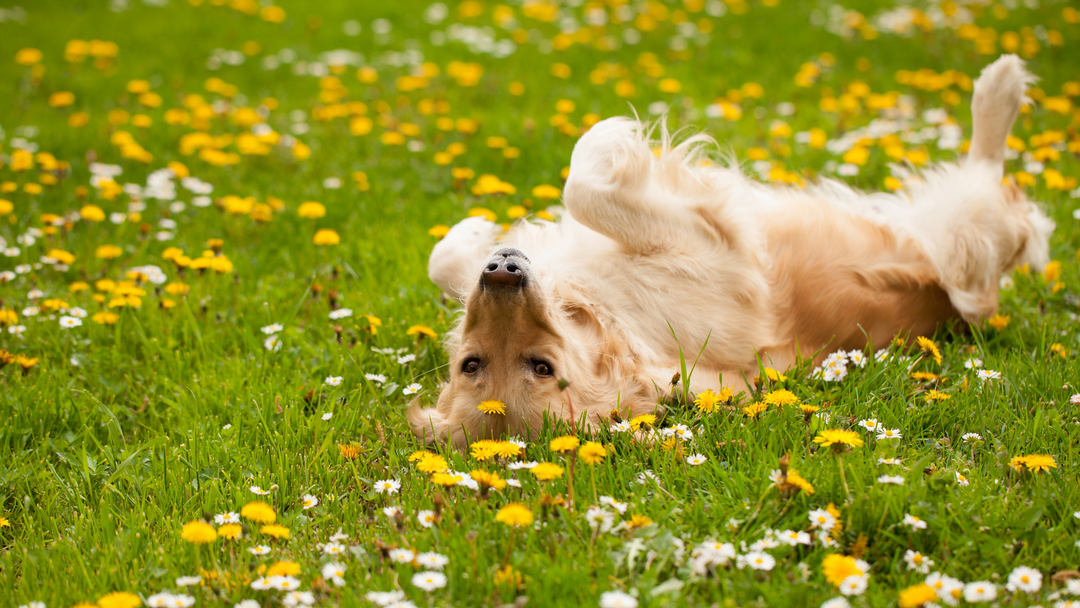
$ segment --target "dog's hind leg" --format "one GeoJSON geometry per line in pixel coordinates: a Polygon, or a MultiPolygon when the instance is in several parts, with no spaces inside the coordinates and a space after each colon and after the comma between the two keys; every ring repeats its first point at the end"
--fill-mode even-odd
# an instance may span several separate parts
{"type": "Polygon", "coordinates": [[[435,245],[429,258],[428,271],[430,279],[451,297],[463,301],[469,292],[479,279],[483,264],[493,249],[500,230],[496,224],[481,217],[470,217],[458,223],[435,245]]]}
{"type": "Polygon", "coordinates": [[[991,163],[1000,168],[1004,158],[1007,138],[1022,106],[1026,89],[1035,79],[1025,68],[1022,60],[1015,55],[1004,55],[986,67],[975,82],[972,105],[973,129],[968,160],[991,163]]]}
{"type": "Polygon", "coordinates": [[[970,153],[964,162],[927,173],[923,184],[914,184],[908,190],[912,202],[910,218],[919,226],[910,233],[921,242],[953,306],[968,322],[975,322],[997,311],[999,276],[1014,266],[1025,263],[1040,265],[1045,263],[1048,255],[1048,239],[1054,223],[1015,186],[1002,184],[1003,164],[1007,138],[1023,102],[1025,89],[1034,79],[1025,69],[1022,61],[1014,55],[1005,55],[985,68],[975,83],[972,103],[973,129],[970,153]]]}

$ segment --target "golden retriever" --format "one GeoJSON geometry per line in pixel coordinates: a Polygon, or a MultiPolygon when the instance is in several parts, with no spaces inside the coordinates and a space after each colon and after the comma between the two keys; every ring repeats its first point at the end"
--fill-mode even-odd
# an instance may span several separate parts
{"type": "Polygon", "coordinates": [[[654,130],[628,118],[612,118],[596,124],[576,142],[563,195],[565,212],[557,222],[519,222],[505,234],[494,224],[478,217],[461,221],[433,248],[428,275],[444,291],[464,304],[464,314],[448,336],[449,376],[433,409],[411,403],[407,418],[418,437],[462,446],[469,440],[506,433],[527,435],[540,427],[545,415],[592,425],[609,420],[613,410],[624,418],[656,410],[684,356],[690,363],[701,354],[688,388],[693,392],[735,385],[758,372],[759,361],[782,370],[801,357],[835,349],[887,344],[897,334],[928,335],[954,317],[973,323],[997,311],[999,276],[1018,264],[1045,264],[1053,223],[1014,186],[1002,182],[1006,141],[1032,79],[1020,59],[1009,54],[986,67],[974,85],[973,130],[969,154],[957,164],[941,164],[912,178],[898,193],[863,194],[832,180],[804,188],[758,184],[737,169],[698,162],[709,138],[699,134],[675,146],[661,126],[659,143],[649,141],[654,130]],[[484,413],[477,406],[488,399],[505,403],[505,415],[484,413]]]}

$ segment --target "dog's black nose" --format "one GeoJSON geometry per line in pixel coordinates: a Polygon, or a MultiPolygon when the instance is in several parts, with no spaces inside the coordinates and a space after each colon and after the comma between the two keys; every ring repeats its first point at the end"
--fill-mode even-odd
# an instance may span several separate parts
{"type": "Polygon", "coordinates": [[[486,264],[481,276],[481,283],[486,287],[522,288],[526,281],[528,269],[528,259],[521,251],[511,248],[505,248],[497,251],[486,264]]]}

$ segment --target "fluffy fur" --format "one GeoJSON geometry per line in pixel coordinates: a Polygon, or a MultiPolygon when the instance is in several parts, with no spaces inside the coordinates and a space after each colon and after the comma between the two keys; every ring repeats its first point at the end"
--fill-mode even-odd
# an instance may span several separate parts
{"type": "Polygon", "coordinates": [[[1002,184],[1005,142],[1032,79],[1018,58],[1009,54],[987,67],[975,83],[971,153],[958,164],[943,164],[910,179],[902,192],[865,194],[831,180],[803,189],[755,183],[734,167],[707,166],[697,160],[711,140],[700,134],[675,146],[664,128],[654,130],[628,118],[612,118],[595,125],[576,143],[564,192],[565,212],[558,222],[518,223],[504,236],[494,224],[474,217],[457,224],[432,252],[428,275],[444,291],[464,304],[464,314],[447,339],[450,375],[433,409],[411,404],[407,417],[415,433],[428,441],[448,440],[459,446],[472,439],[506,433],[527,435],[540,426],[545,415],[597,424],[615,412],[624,417],[655,411],[679,365],[680,351],[691,359],[701,352],[690,390],[740,385],[740,378],[756,373],[759,359],[782,370],[801,356],[888,342],[899,333],[928,334],[955,317],[972,323],[996,312],[998,278],[1016,264],[1045,264],[1052,223],[1017,187],[1002,184]],[[486,289],[480,276],[493,253],[505,246],[524,252],[522,289],[486,289]],[[493,399],[506,403],[506,415],[487,415],[476,409],[480,402],[493,399]]]}

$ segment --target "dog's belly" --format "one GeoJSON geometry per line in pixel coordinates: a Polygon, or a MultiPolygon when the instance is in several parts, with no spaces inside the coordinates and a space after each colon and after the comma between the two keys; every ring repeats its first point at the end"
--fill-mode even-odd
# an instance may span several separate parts
{"type": "Polygon", "coordinates": [[[791,341],[781,349],[804,356],[817,355],[818,361],[834,349],[862,349],[869,343],[876,348],[884,347],[897,335],[929,335],[944,323],[959,316],[945,290],[940,286],[935,270],[914,241],[865,219],[819,207],[774,225],[770,247],[773,263],[769,278],[774,295],[781,304],[778,310],[778,324],[791,341]]]}

